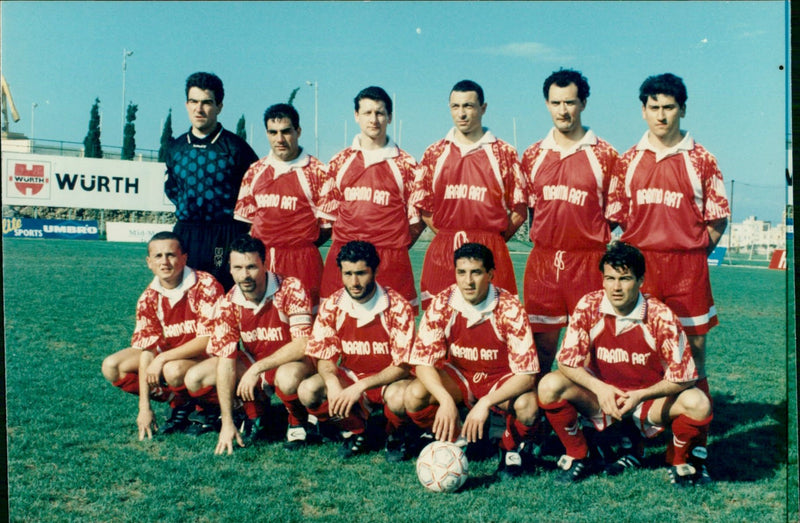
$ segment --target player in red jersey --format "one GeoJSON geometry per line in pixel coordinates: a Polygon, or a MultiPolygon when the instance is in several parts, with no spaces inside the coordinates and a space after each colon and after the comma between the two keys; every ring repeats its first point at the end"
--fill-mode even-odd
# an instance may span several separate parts
{"type": "Polygon", "coordinates": [[[336,257],[344,287],[332,294],[324,303],[316,320],[305,353],[316,361],[318,373],[302,382],[297,392],[302,402],[321,422],[332,420],[343,433],[344,443],[339,453],[344,459],[365,452],[371,445],[366,436],[366,418],[380,406],[387,419],[387,462],[407,459],[401,430],[407,421],[404,408],[404,391],[409,382],[410,366],[406,363],[414,340],[415,312],[406,299],[391,288],[384,288],[376,283],[377,268],[381,261],[375,248],[370,242],[350,241],[342,247],[336,257]]]}
{"type": "Polygon", "coordinates": [[[529,206],[532,212],[530,237],[534,245],[526,265],[524,285],[524,302],[531,324],[542,370],[548,373],[555,355],[559,336],[578,300],[585,294],[601,287],[602,281],[595,269],[611,238],[609,225],[604,216],[609,182],[618,155],[613,147],[582,125],[581,114],[585,108],[590,89],[588,82],[578,71],[562,69],[551,74],[544,82],[543,92],[554,126],[547,136],[527,149],[522,158],[522,173],[525,178],[529,206]]]}
{"type": "Polygon", "coordinates": [[[136,303],[136,324],[130,347],[119,351],[105,358],[102,364],[102,373],[109,382],[125,391],[139,396],[139,413],[137,419],[139,439],[152,438],[153,431],[158,429],[150,403],[151,399],[171,403],[172,415],[160,429],[161,434],[184,431],[190,424],[188,416],[196,408],[184,384],[184,377],[188,370],[204,359],[215,302],[223,295],[223,287],[209,274],[186,267],[187,254],[178,236],[166,231],[155,234],[148,243],[147,264],[155,277],[136,303]]]}
{"type": "Polygon", "coordinates": [[[318,247],[330,238],[330,223],[320,211],[320,197],[327,174],[325,166],[317,159],[305,153],[298,143],[301,132],[297,110],[289,104],[274,104],[265,111],[264,122],[271,149],[270,154],[250,166],[243,179],[234,213],[236,219],[252,224],[250,234],[264,242],[267,254],[266,264],[270,272],[298,278],[310,295],[314,309],[318,306],[323,264],[318,247]]]}
{"type": "MultiPolygon", "coordinates": [[[[297,387],[302,380],[313,373],[313,364],[303,355],[311,327],[311,310],[310,299],[298,279],[272,274],[264,266],[265,248],[261,240],[243,235],[232,243],[229,262],[236,286],[217,303],[213,332],[207,350],[214,358],[207,363],[197,367],[197,374],[192,376],[192,382],[203,388],[216,386],[221,410],[221,426],[215,454],[232,453],[235,442],[240,447],[261,437],[269,422],[268,416],[269,394],[273,389],[286,408],[290,425],[301,425],[307,422],[307,413],[297,398],[297,387]],[[234,404],[241,400],[246,417],[241,432],[234,420],[234,404]]],[[[291,448],[295,439],[291,438],[287,442],[291,448]]]]}
{"type": "Polygon", "coordinates": [[[436,234],[425,255],[420,285],[423,309],[434,296],[455,282],[451,268],[452,254],[462,243],[479,242],[490,248],[497,260],[496,283],[514,295],[518,293],[515,275],[506,243],[526,219],[527,213],[524,192],[524,182],[521,177],[517,152],[512,146],[498,139],[487,129],[482,126],[482,118],[487,108],[482,88],[473,81],[463,80],[455,84],[450,93],[449,104],[454,126],[445,138],[427,148],[420,163],[412,202],[420,211],[423,220],[436,234]]]}
{"type": "Polygon", "coordinates": [[[456,283],[435,296],[423,316],[409,362],[414,365],[417,377],[406,389],[405,404],[407,414],[421,430],[431,431],[437,440],[454,441],[459,434],[471,443],[488,436],[487,420],[492,410],[506,415],[506,430],[500,442],[500,461],[498,472],[501,478],[516,477],[523,471],[520,451],[534,436],[538,412],[535,385],[539,368],[537,353],[525,311],[517,298],[507,291],[492,284],[495,268],[492,252],[482,244],[468,243],[458,248],[453,255],[456,283]],[[458,405],[464,405],[469,411],[461,427],[458,405]]]}
{"type": "Polygon", "coordinates": [[[709,280],[707,257],[717,245],[726,227],[730,211],[722,176],[713,155],[694,141],[688,132],[680,130],[680,122],[686,113],[687,91],[682,79],[670,73],[648,77],[639,88],[643,119],[647,122],[648,130],[639,142],[621,157],[611,183],[606,215],[609,220],[620,224],[624,230],[620,239],[639,248],[645,256],[649,272],[642,291],[662,301],[676,313],[688,335],[700,379],[697,386],[708,393],[705,364],[706,358],[706,333],[718,323],[709,280]]]}
{"type": "Polygon", "coordinates": [[[355,98],[355,119],[361,130],[350,146],[333,157],[329,164],[329,180],[323,195],[322,211],[334,217],[333,240],[326,259],[321,288],[321,298],[326,298],[341,288],[341,277],[336,262],[336,255],[345,243],[356,240],[370,241],[377,249],[383,266],[377,279],[380,285],[396,290],[414,306],[418,303],[413,273],[408,251],[424,228],[417,211],[409,202],[414,183],[416,161],[387,137],[387,127],[392,117],[392,100],[381,87],[372,86],[361,90],[355,98]]]}
{"type": "MultiPolygon", "coordinates": [[[[711,482],[705,464],[708,427],[712,418],[711,403],[706,395],[696,387],[697,373],[690,346],[678,320],[670,309],[657,299],[640,294],[645,274],[645,260],[641,252],[628,244],[617,242],[610,246],[599,265],[603,275],[603,289],[589,293],[581,299],[571,317],[558,359],[559,369],[543,376],[538,387],[540,405],[567,451],[559,461],[558,481],[567,483],[580,480],[592,472],[595,462],[592,457],[578,418],[579,413],[592,422],[599,432],[615,422],[629,417],[642,435],[652,438],[670,425],[674,435],[667,450],[671,482],[679,486],[711,482]]],[[[641,448],[623,456],[605,470],[612,475],[639,465],[643,454],[641,448]]]]}

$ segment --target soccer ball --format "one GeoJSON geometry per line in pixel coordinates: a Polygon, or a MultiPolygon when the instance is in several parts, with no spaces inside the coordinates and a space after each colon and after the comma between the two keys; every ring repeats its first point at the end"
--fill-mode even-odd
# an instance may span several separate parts
{"type": "Polygon", "coordinates": [[[468,477],[468,460],[462,448],[450,442],[434,441],[422,449],[416,463],[416,470],[418,478],[423,486],[434,492],[453,492],[459,489],[466,481],[468,477]]]}

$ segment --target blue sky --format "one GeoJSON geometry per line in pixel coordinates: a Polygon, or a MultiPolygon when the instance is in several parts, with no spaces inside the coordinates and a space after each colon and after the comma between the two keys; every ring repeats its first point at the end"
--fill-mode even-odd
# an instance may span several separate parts
{"type": "Polygon", "coordinates": [[[243,113],[252,145],[261,157],[269,152],[261,117],[268,104],[287,101],[292,89],[301,87],[294,104],[301,114],[302,146],[314,153],[314,90],[305,81],[319,82],[319,156],[326,162],[358,131],[353,118],[352,98],[363,86],[380,85],[395,97],[395,113],[390,135],[419,160],[426,146],[442,137],[452,125],[447,106],[448,93],[454,82],[469,77],[484,86],[488,107],[484,122],[494,133],[522,150],[545,135],[552,125],[540,89],[545,76],[563,66],[580,70],[588,77],[592,91],[582,120],[623,153],[646,131],[637,96],[639,84],[649,75],[672,71],[687,82],[689,97],[683,127],[717,156],[729,191],[734,179],[734,221],[753,215],[778,222],[785,202],[786,132],[786,4],[782,2],[130,2],[2,2],[2,69],[22,119],[10,129],[30,135],[32,106],[35,102],[35,138],[81,142],[86,134],[92,102],[99,96],[103,116],[102,143],[108,147],[121,145],[123,48],[135,51],[127,60],[126,100],[138,104],[136,143],[139,148],[157,149],[164,119],[171,107],[175,134],[188,130],[183,87],[186,76],[197,70],[214,71],[224,80],[226,93],[220,121],[232,131],[243,113]]]}

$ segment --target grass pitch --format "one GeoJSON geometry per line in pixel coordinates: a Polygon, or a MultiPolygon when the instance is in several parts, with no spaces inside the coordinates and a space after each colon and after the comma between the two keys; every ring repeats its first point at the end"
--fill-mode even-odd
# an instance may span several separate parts
{"type": "MultiPolygon", "coordinates": [[[[711,430],[709,466],[716,483],[708,488],[681,490],[671,489],[659,457],[664,447],[660,439],[648,447],[647,468],[615,478],[594,477],[566,488],[553,483],[556,454],[545,455],[543,466],[534,473],[504,484],[492,479],[496,459],[470,462],[471,477],[464,489],[453,495],[427,493],[416,479],[413,462],[388,465],[379,451],[341,463],[331,443],[287,454],[278,441],[236,451],[233,456],[213,456],[216,433],[193,438],[180,434],[139,443],[135,434],[136,399],[108,385],[99,372],[104,356],[127,345],[133,330],[135,301],[152,276],[144,264],[145,245],[83,241],[3,239],[7,401],[9,517],[11,521],[591,521],[797,521],[797,457],[794,349],[787,350],[787,336],[792,337],[794,295],[786,292],[786,272],[724,266],[712,269],[711,276],[721,323],[709,336],[708,355],[715,415],[711,430]]],[[[513,255],[520,284],[526,255],[513,255]]],[[[417,278],[423,250],[411,251],[417,278]]]]}

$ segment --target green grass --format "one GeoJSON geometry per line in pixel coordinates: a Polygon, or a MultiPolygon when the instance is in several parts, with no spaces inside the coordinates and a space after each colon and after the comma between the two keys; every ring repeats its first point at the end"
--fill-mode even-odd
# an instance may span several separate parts
{"type": "MultiPolygon", "coordinates": [[[[102,358],[127,344],[133,328],[135,301],[151,277],[144,263],[145,245],[79,241],[3,239],[10,521],[549,521],[797,521],[797,456],[794,351],[787,353],[788,319],[795,315],[785,307],[795,299],[786,293],[786,272],[727,266],[712,269],[711,275],[721,323],[709,336],[708,354],[715,413],[710,442],[710,468],[717,482],[707,489],[672,490],[658,461],[664,442],[657,441],[648,448],[648,468],[615,478],[594,477],[564,489],[553,482],[554,455],[546,455],[543,470],[508,483],[497,483],[491,477],[496,460],[470,462],[471,477],[464,490],[454,495],[428,493],[417,482],[412,462],[389,465],[377,451],[340,464],[334,445],[322,445],[287,454],[279,442],[236,451],[233,456],[214,457],[215,433],[193,438],[180,434],[141,443],[135,437],[136,398],[111,387],[99,374],[102,358]]],[[[514,255],[520,286],[525,253],[514,255]]],[[[420,270],[422,249],[411,251],[416,272],[420,270]]]]}

